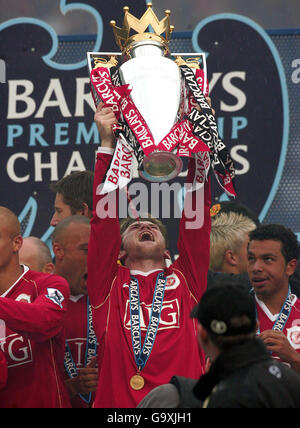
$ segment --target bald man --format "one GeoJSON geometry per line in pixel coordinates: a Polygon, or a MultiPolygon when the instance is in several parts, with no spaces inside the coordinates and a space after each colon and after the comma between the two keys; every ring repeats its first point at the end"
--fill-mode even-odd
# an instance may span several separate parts
{"type": "Polygon", "coordinates": [[[71,294],[68,306],[68,312],[65,320],[66,334],[65,369],[66,379],[66,383],[70,396],[73,408],[86,408],[92,405],[96,388],[98,383],[98,371],[96,367],[97,340],[93,329],[92,320],[92,311],[87,294],[87,263],[88,245],[90,234],[90,222],[87,217],[80,215],[74,215],[61,220],[57,225],[52,237],[52,241],[53,251],[55,255],[55,264],[54,273],[64,277],[69,283],[71,294]]]}
{"type": "Polygon", "coordinates": [[[32,270],[39,272],[52,273],[54,269],[54,265],[52,261],[51,253],[49,247],[40,239],[36,237],[31,236],[23,239],[23,243],[21,248],[19,252],[19,256],[20,264],[26,265],[32,270]]]}
{"type": "Polygon", "coordinates": [[[0,312],[1,330],[0,349],[3,353],[7,362],[8,376],[6,386],[0,390],[0,408],[57,408],[70,407],[70,402],[61,371],[65,340],[63,332],[63,322],[67,309],[67,304],[69,297],[69,287],[66,281],[59,276],[36,272],[31,270],[26,266],[21,266],[19,260],[19,253],[23,240],[20,233],[20,225],[17,217],[13,212],[4,207],[0,207],[0,312]]]}

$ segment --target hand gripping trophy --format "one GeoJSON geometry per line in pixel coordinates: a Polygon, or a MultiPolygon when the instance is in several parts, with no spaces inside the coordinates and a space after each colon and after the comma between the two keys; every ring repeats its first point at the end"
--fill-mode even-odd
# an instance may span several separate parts
{"type": "Polygon", "coordinates": [[[235,196],[234,183],[235,172],[233,163],[225,145],[218,134],[215,118],[210,107],[205,98],[208,94],[206,59],[204,53],[176,53],[170,54],[168,44],[174,28],[170,23],[170,10],[165,11],[165,18],[159,21],[152,8],[152,4],[148,2],[146,11],[140,20],[129,13],[129,7],[124,7],[124,19],[122,28],[117,27],[115,21],[111,21],[116,41],[121,50],[121,53],[87,52],[93,98],[96,106],[101,101],[115,112],[119,123],[113,129],[117,138],[116,150],[102,192],[107,193],[115,189],[127,186],[132,178],[134,155],[137,161],[140,177],[152,182],[164,182],[174,178],[182,171],[182,157],[195,157],[196,167],[194,185],[203,185],[210,170],[213,170],[218,181],[228,195],[235,196]]]}

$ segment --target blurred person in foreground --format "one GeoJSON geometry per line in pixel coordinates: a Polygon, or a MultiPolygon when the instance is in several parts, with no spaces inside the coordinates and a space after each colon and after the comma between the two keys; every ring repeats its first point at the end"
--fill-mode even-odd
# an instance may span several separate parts
{"type": "Polygon", "coordinates": [[[193,309],[191,316],[198,320],[197,331],[199,343],[204,350],[211,364],[206,373],[199,380],[177,376],[173,376],[168,384],[162,385],[154,389],[139,403],[138,408],[287,408],[300,408],[300,376],[284,364],[274,361],[260,338],[256,337],[256,313],[254,300],[243,285],[238,286],[235,282],[229,280],[221,284],[217,282],[208,290],[204,294],[199,304],[193,309]]]}
{"type": "Polygon", "coordinates": [[[203,408],[300,408],[300,376],[285,365],[273,360],[261,339],[256,337],[256,311],[253,297],[242,287],[234,286],[229,283],[219,287],[213,287],[204,294],[200,302],[192,312],[192,316],[198,319],[198,336],[200,344],[212,363],[208,373],[200,378],[193,391],[196,397],[203,402],[203,408]]]}

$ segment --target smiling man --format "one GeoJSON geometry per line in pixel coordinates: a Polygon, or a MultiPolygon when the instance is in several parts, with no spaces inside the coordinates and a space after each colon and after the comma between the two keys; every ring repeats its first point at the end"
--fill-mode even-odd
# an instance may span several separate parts
{"type": "MultiPolygon", "coordinates": [[[[100,219],[97,214],[97,204],[102,201],[103,196],[98,194],[97,189],[102,182],[111,162],[115,144],[111,126],[116,120],[111,108],[104,108],[100,103],[95,118],[101,135],[101,146],[98,152],[95,170],[94,195],[93,201],[94,205],[88,254],[88,291],[93,309],[94,325],[99,343],[99,380],[94,407],[135,407],[150,390],[163,383],[167,383],[174,374],[196,378],[203,374],[205,362],[203,353],[198,347],[195,322],[190,317],[190,312],[206,288],[209,259],[210,219],[210,181],[204,184],[204,225],[197,229],[188,229],[185,211],[180,222],[178,248],[180,256],[168,269],[165,260],[169,258],[165,229],[159,220],[147,217],[135,219],[129,218],[120,225],[117,215],[100,219]]],[[[195,204],[197,197],[203,197],[203,190],[187,193],[185,204],[195,204]]],[[[196,166],[192,160],[187,181],[192,183],[196,166]]]]}
{"type": "Polygon", "coordinates": [[[299,248],[296,235],[289,229],[281,225],[274,225],[270,224],[260,226],[250,233],[250,241],[248,249],[248,272],[255,296],[258,322],[258,334],[274,357],[288,364],[300,374],[300,300],[291,293],[289,279],[296,269],[299,255],[299,248]]]}

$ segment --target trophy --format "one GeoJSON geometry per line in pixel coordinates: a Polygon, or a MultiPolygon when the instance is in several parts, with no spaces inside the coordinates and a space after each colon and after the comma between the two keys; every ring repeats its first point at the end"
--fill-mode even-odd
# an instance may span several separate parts
{"type": "Polygon", "coordinates": [[[124,7],[124,19],[122,28],[118,27],[115,21],[111,21],[115,38],[121,52],[87,52],[92,94],[96,107],[100,101],[114,110],[119,123],[113,129],[118,139],[113,160],[102,193],[126,186],[132,178],[133,156],[137,159],[139,173],[141,177],[150,182],[165,182],[175,178],[182,170],[182,157],[195,157],[196,163],[195,182],[202,185],[212,167],[220,183],[230,195],[235,195],[233,184],[234,166],[224,144],[218,135],[214,116],[206,100],[208,93],[206,58],[205,53],[169,53],[169,41],[174,28],[170,23],[170,11],[166,9],[164,18],[159,21],[152,8],[152,4],[148,2],[146,11],[140,20],[129,13],[129,7],[124,7]]]}

